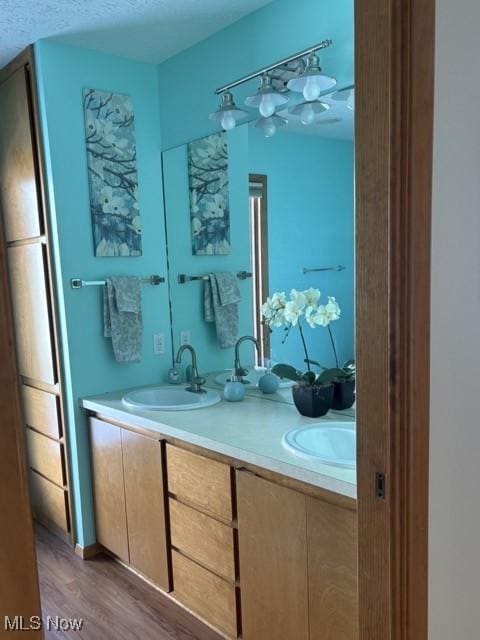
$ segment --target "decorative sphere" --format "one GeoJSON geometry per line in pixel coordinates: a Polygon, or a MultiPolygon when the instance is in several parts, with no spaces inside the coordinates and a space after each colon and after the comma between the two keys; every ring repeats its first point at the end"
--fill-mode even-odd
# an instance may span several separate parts
{"type": "Polygon", "coordinates": [[[265,394],[270,394],[274,393],[278,390],[280,382],[278,377],[271,373],[266,373],[259,379],[258,384],[260,390],[265,394]]]}
{"type": "Polygon", "coordinates": [[[224,387],[224,399],[230,402],[238,402],[244,399],[245,393],[245,385],[237,381],[227,382],[224,387]]]}

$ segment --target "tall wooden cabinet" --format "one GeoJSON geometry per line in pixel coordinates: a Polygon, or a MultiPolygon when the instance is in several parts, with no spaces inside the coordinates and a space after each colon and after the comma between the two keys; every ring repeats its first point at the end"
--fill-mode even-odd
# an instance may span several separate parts
{"type": "Polygon", "coordinates": [[[33,74],[33,53],[30,48],[0,72],[0,210],[6,243],[20,388],[21,386],[28,453],[32,506],[35,517],[55,532],[71,539],[72,535],[65,431],[61,396],[62,388],[52,283],[52,267],[44,193],[42,163],[33,74]]]}

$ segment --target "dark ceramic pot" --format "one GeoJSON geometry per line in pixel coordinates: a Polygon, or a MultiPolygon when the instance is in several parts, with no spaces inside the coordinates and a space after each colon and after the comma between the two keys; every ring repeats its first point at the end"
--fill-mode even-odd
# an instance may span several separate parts
{"type": "Polygon", "coordinates": [[[324,415],[329,411],[332,406],[334,391],[334,385],[312,387],[303,385],[295,385],[292,389],[293,399],[296,407],[300,414],[306,417],[316,418],[324,415]]]}
{"type": "Polygon", "coordinates": [[[332,409],[337,410],[343,410],[351,408],[355,401],[355,380],[345,380],[347,381],[333,383],[334,391],[332,406],[332,409]]]}

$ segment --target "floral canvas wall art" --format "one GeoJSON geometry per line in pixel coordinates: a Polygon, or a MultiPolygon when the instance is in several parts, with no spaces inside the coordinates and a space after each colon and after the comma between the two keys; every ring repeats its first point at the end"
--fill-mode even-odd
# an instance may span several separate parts
{"type": "Polygon", "coordinates": [[[90,206],[92,218],[95,254],[97,257],[134,256],[142,256],[142,249],[136,154],[136,147],[133,106],[129,96],[91,89],[84,89],[83,98],[85,121],[85,136],[90,193],[90,206]]]}
{"type": "Polygon", "coordinates": [[[228,171],[228,153],[227,138],[225,133],[217,133],[195,141],[188,144],[188,162],[192,240],[192,255],[228,255],[230,251],[230,223],[229,200],[228,171]]]}

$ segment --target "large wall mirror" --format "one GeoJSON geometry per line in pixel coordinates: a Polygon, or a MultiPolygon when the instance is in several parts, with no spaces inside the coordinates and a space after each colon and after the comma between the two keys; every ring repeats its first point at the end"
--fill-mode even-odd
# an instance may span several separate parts
{"type": "Polygon", "coordinates": [[[253,336],[259,341],[259,351],[249,341],[241,345],[241,363],[248,370],[247,381],[254,387],[264,368],[277,363],[286,363],[301,371],[306,369],[305,344],[310,359],[327,368],[355,359],[354,330],[354,84],[340,87],[320,97],[327,106],[324,111],[311,114],[295,108],[298,98],[276,113],[277,119],[268,127],[254,120],[168,150],[162,154],[174,350],[183,342],[190,342],[196,349],[202,373],[215,373],[218,382],[227,381],[235,362],[234,344],[242,336],[253,336]],[[280,315],[272,320],[276,303],[284,295],[289,303],[289,328],[280,315]],[[322,316],[333,304],[336,310],[329,325],[322,316]],[[225,311],[229,304],[237,305],[233,319],[225,311]],[[270,309],[264,306],[269,298],[270,309]]]}

